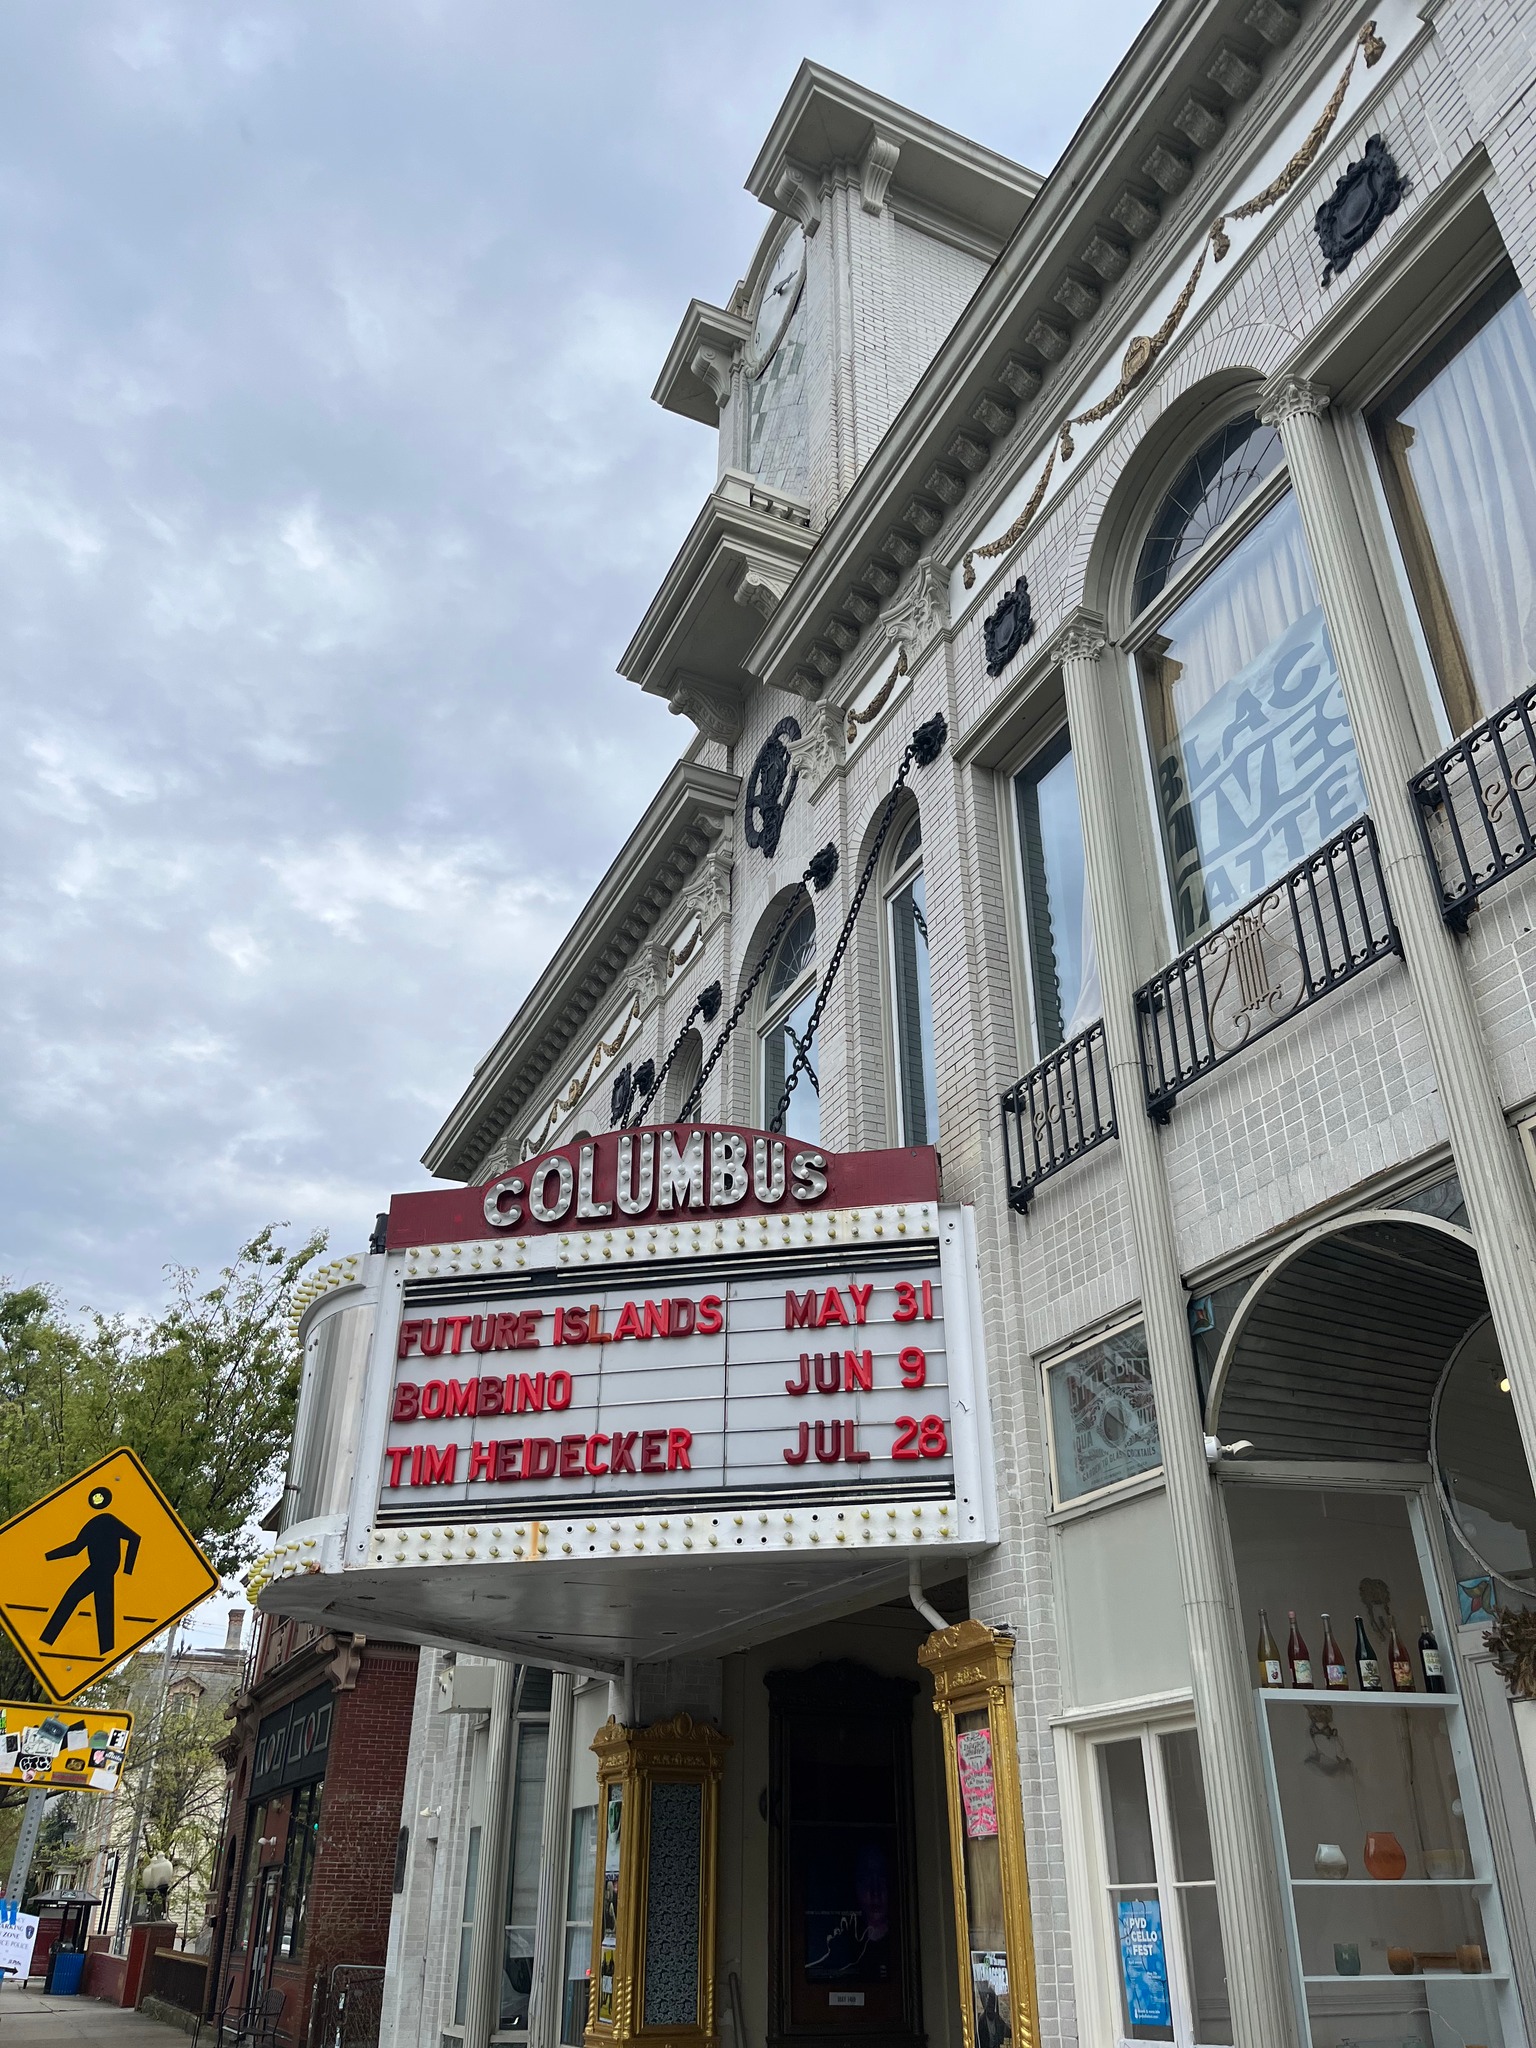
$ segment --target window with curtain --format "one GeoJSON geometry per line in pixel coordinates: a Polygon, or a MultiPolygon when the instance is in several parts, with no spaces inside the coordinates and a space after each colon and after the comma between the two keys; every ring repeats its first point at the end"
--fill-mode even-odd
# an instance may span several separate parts
{"type": "Polygon", "coordinates": [[[1069,736],[1063,729],[1013,777],[1036,1056],[1042,1057],[1077,1035],[1102,1014],[1096,947],[1086,880],[1080,810],[1069,736]]]}
{"type": "Polygon", "coordinates": [[[892,1013],[899,1136],[902,1144],[916,1145],[937,1143],[936,1078],[920,818],[914,817],[899,829],[886,895],[892,995],[892,1013]]]}
{"type": "Polygon", "coordinates": [[[1235,515],[1278,463],[1278,438],[1249,415],[1243,447],[1265,438],[1271,452],[1237,464],[1231,441],[1243,421],[1222,429],[1187,469],[1152,525],[1137,572],[1137,593],[1145,611],[1132,636],[1146,710],[1159,815],[1178,943],[1184,947],[1223,921],[1364,811],[1365,795],[1343,693],[1295,501],[1289,492],[1264,510],[1233,545],[1219,547],[1235,515]],[[1207,499],[1196,503],[1190,471],[1209,475],[1207,499]],[[1181,523],[1200,538],[1191,550],[1170,532],[1181,523]]]}
{"type": "MultiPolygon", "coordinates": [[[[805,1040],[816,995],[816,925],[814,909],[808,905],[791,920],[766,977],[760,1029],[761,1115],[764,1126],[771,1126],[799,1045],[805,1040]]],[[[807,1060],[788,1106],[784,1127],[786,1135],[814,1144],[819,1138],[819,1081],[815,1041],[807,1047],[807,1060]]]]}
{"type": "Polygon", "coordinates": [[[1536,320],[1512,277],[1482,300],[1374,412],[1371,422],[1382,473],[1415,599],[1452,727],[1462,732],[1536,682],[1536,320]]]}

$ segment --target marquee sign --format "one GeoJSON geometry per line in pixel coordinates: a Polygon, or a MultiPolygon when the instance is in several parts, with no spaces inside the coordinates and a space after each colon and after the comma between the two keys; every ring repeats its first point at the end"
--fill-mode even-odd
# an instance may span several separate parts
{"type": "Polygon", "coordinates": [[[478,1187],[441,1189],[394,1196],[389,1214],[386,1248],[392,1252],[435,1242],[536,1237],[555,1232],[847,1208],[872,1203],[935,1201],[938,1195],[937,1157],[932,1148],[918,1147],[836,1156],[776,1134],[735,1127],[680,1125],[606,1134],[548,1151],[478,1187]]]}
{"type": "Polygon", "coordinates": [[[704,1506],[733,1496],[853,1487],[932,1493],[953,1482],[943,1289],[936,1252],[915,1245],[895,1262],[871,1248],[854,1264],[847,1254],[754,1271],[751,1259],[723,1260],[718,1277],[673,1280],[662,1270],[551,1278],[545,1285],[407,1306],[397,1334],[394,1384],[379,1496],[380,1520],[406,1519],[456,1506],[513,1514],[677,1499],[704,1506]]]}

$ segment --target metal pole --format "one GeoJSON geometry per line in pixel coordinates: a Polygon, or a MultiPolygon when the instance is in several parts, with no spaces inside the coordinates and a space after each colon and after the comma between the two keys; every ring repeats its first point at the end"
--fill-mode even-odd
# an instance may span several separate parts
{"type": "Polygon", "coordinates": [[[49,1795],[45,1786],[36,1786],[29,1790],[25,1806],[22,1824],[5,1893],[6,1898],[20,1905],[23,1895],[49,1795]]]}
{"type": "Polygon", "coordinates": [[[166,1632],[159,1691],[151,1722],[148,1754],[142,1763],[135,1805],[132,1833],[128,1847],[126,1869],[120,1861],[119,1878],[121,1887],[113,1943],[113,1954],[125,1953],[125,1941],[135,1888],[134,1879],[140,1853],[174,1657],[176,1629],[174,1625],[166,1632]]]}

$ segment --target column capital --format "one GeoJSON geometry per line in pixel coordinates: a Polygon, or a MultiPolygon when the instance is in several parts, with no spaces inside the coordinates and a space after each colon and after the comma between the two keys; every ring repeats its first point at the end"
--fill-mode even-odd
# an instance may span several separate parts
{"type": "Polygon", "coordinates": [[[1078,607],[1063,620],[1042,651],[1045,660],[1053,665],[1072,662],[1095,663],[1101,658],[1108,644],[1107,625],[1102,617],[1084,607],[1078,607]]]}
{"type": "Polygon", "coordinates": [[[1319,418],[1329,405],[1330,395],[1326,388],[1293,373],[1283,373],[1268,382],[1261,390],[1257,407],[1257,416],[1263,424],[1284,428],[1289,421],[1298,417],[1319,418]]]}

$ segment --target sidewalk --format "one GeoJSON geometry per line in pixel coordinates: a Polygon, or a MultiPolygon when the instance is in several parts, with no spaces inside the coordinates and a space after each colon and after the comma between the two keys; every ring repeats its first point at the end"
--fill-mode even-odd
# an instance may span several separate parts
{"type": "Polygon", "coordinates": [[[22,1990],[7,1982],[0,1990],[0,2041],[4,2048],[137,2048],[167,2048],[172,2042],[186,2044],[188,2036],[132,2010],[125,2010],[93,1998],[52,1996],[37,1989],[22,1990]]]}

